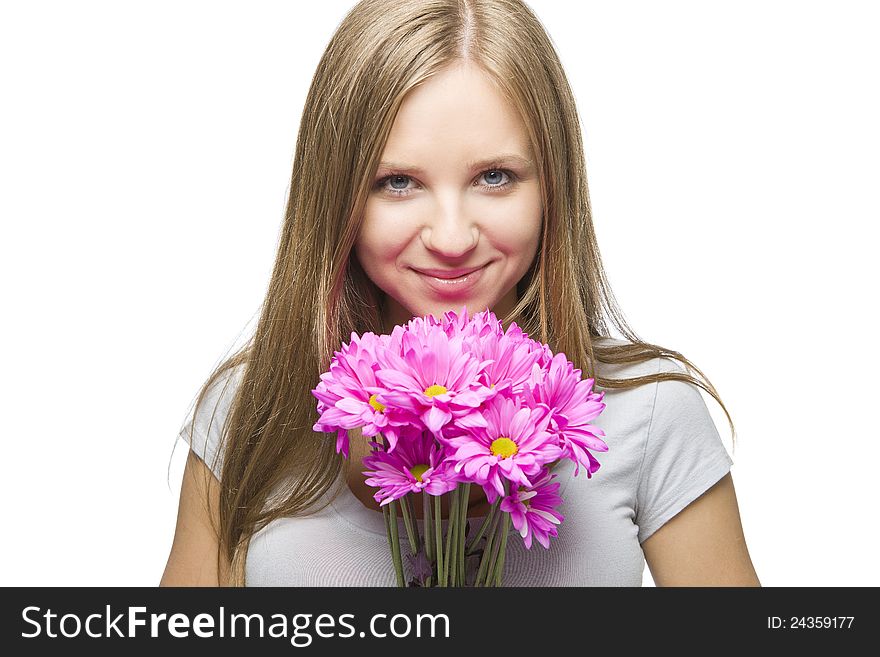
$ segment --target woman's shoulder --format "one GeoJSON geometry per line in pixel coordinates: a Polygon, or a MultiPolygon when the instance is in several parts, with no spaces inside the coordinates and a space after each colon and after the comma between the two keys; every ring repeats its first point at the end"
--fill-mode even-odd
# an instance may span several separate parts
{"type": "Polygon", "coordinates": [[[222,402],[228,402],[234,394],[241,382],[246,366],[246,362],[233,365],[224,365],[217,369],[212,375],[216,374],[208,389],[208,396],[215,400],[222,400],[222,402]]]}
{"type": "Polygon", "coordinates": [[[219,480],[222,466],[223,453],[223,429],[245,369],[244,363],[213,372],[202,384],[200,388],[205,388],[204,397],[200,400],[197,393],[190,408],[187,419],[178,433],[190,446],[193,450],[212,470],[219,480]]]}
{"type": "MultiPolygon", "coordinates": [[[[671,371],[676,369],[683,371],[673,360],[666,357],[653,357],[637,362],[609,362],[601,360],[601,354],[595,353],[595,367],[597,375],[604,378],[625,379],[654,375],[662,371],[671,371]]],[[[633,342],[625,339],[607,336],[602,336],[592,340],[594,346],[603,347],[634,346],[633,342]]]]}

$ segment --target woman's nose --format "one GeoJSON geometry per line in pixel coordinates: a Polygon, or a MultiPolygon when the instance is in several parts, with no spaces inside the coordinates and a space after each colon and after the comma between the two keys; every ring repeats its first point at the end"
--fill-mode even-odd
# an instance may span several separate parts
{"type": "Polygon", "coordinates": [[[422,232],[422,238],[426,248],[445,258],[451,259],[460,258],[475,248],[479,239],[479,229],[476,222],[467,216],[459,205],[453,207],[440,208],[426,223],[422,232]]]}

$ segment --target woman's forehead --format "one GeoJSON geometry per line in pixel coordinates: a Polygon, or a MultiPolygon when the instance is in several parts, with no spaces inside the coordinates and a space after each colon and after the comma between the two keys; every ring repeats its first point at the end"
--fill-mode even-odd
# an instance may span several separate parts
{"type": "Polygon", "coordinates": [[[480,69],[456,67],[438,74],[411,91],[404,100],[394,121],[382,155],[383,166],[395,169],[406,169],[415,172],[447,155],[456,163],[466,163],[469,169],[501,159],[511,166],[530,167],[532,159],[525,128],[517,112],[488,79],[480,69]]]}

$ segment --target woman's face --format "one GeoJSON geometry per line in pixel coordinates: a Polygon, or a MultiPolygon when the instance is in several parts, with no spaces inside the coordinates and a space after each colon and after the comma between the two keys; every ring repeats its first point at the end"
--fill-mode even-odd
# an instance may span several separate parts
{"type": "Polygon", "coordinates": [[[470,315],[489,308],[501,319],[516,304],[516,284],[528,270],[536,254],[541,230],[542,208],[538,175],[524,127],[515,111],[473,64],[450,67],[411,91],[404,100],[390,132],[366,207],[362,225],[355,244],[355,253],[365,273],[385,294],[385,331],[414,317],[432,314],[439,319],[445,311],[466,307],[470,315]],[[478,270],[452,280],[455,274],[478,270]]]}

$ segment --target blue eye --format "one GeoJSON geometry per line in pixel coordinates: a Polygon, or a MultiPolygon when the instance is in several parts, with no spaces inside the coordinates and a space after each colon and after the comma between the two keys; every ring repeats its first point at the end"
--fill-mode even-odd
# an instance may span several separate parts
{"type": "MultiPolygon", "coordinates": [[[[394,185],[394,183],[401,183],[401,182],[405,185],[408,179],[405,175],[396,174],[386,179],[394,185]]],[[[395,193],[405,193],[405,187],[403,188],[392,187],[391,191],[395,193]]]]}
{"type": "MultiPolygon", "coordinates": [[[[407,188],[407,183],[413,179],[409,176],[402,173],[392,173],[377,181],[376,186],[378,190],[383,191],[395,196],[404,196],[411,193],[412,189],[407,188]],[[393,185],[401,185],[398,187],[386,187],[387,182],[393,185]]],[[[513,173],[505,169],[491,168],[480,173],[479,178],[485,177],[490,184],[477,185],[482,187],[488,191],[493,192],[508,188],[515,182],[515,177],[513,173]],[[507,180],[503,181],[503,176],[507,176],[507,180]]]]}
{"type": "MultiPolygon", "coordinates": [[[[502,176],[503,172],[496,170],[492,170],[480,175],[490,174],[488,175],[492,176],[502,176]]],[[[490,181],[490,185],[494,187],[502,183],[502,180],[496,180],[494,183],[490,181]]]]}

